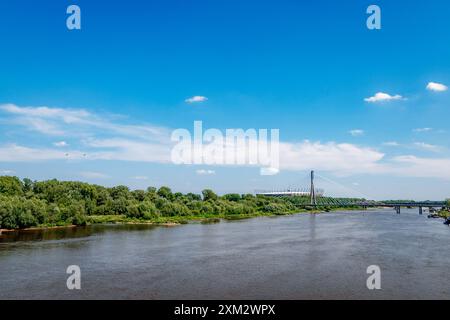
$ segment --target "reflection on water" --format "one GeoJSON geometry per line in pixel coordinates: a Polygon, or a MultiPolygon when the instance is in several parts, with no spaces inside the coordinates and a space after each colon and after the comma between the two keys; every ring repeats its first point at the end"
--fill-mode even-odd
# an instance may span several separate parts
{"type": "Polygon", "coordinates": [[[67,238],[71,238],[84,237],[88,236],[92,233],[91,228],[87,227],[75,227],[71,228],[58,228],[38,230],[24,230],[8,232],[3,232],[0,236],[0,242],[32,241],[53,240],[57,240],[67,238]]]}
{"type": "Polygon", "coordinates": [[[157,227],[146,225],[99,225],[76,228],[54,229],[5,233],[0,236],[0,298],[121,299],[353,299],[409,299],[450,298],[450,274],[447,269],[450,264],[450,228],[442,224],[442,220],[429,219],[418,214],[417,210],[405,210],[398,216],[391,209],[378,211],[335,213],[315,215],[304,214],[286,217],[262,218],[212,224],[191,224],[174,227],[157,227]],[[66,288],[66,267],[74,264],[80,266],[82,275],[82,290],[72,292],[66,288]],[[374,264],[380,266],[382,274],[382,290],[369,291],[366,287],[367,267],[374,264]]]}
{"type": "Polygon", "coordinates": [[[116,225],[112,224],[108,225],[96,225],[77,227],[62,227],[42,229],[34,229],[10,231],[5,231],[0,234],[0,243],[24,241],[36,241],[55,240],[88,237],[95,233],[100,233],[112,231],[117,232],[124,232],[136,230],[148,230],[155,227],[154,226],[142,224],[134,224],[126,225],[118,224],[116,225]]]}

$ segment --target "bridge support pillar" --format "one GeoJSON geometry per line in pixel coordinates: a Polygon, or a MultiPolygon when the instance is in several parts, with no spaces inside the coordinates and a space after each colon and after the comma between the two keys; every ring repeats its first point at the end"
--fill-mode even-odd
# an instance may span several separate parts
{"type": "Polygon", "coordinates": [[[400,211],[400,206],[396,206],[395,209],[397,214],[401,214],[400,213],[401,209],[400,211]]]}
{"type": "Polygon", "coordinates": [[[419,214],[422,215],[423,213],[423,209],[420,205],[419,210],[419,214]]]}
{"type": "Polygon", "coordinates": [[[314,171],[311,171],[311,178],[310,195],[310,204],[315,206],[317,203],[315,191],[314,182],[314,171]]]}

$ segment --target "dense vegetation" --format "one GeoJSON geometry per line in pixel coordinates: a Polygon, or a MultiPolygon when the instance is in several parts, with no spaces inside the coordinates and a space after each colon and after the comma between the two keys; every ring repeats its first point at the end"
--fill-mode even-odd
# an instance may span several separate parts
{"type": "Polygon", "coordinates": [[[236,194],[229,194],[220,197],[211,190],[204,190],[201,195],[190,193],[186,194],[174,193],[167,187],[156,188],[150,187],[146,190],[138,190],[130,191],[128,187],[122,186],[107,188],[102,186],[79,182],[61,181],[53,180],[37,182],[27,179],[21,180],[16,177],[0,176],[0,228],[7,229],[25,228],[37,226],[82,225],[86,223],[128,221],[179,222],[183,219],[207,218],[240,217],[244,216],[282,214],[298,212],[294,201],[273,198],[259,197],[249,194],[244,195],[236,194]]]}
{"type": "Polygon", "coordinates": [[[441,211],[437,214],[443,218],[450,218],[450,199],[447,199],[446,202],[446,209],[441,210],[441,211]]]}

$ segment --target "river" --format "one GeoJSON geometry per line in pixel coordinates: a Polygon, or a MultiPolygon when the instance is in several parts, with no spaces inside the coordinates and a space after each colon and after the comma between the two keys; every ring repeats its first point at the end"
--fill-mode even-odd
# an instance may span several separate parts
{"type": "Polygon", "coordinates": [[[267,218],[268,217],[210,224],[195,223],[171,227],[136,225],[98,225],[76,228],[23,232],[0,235],[0,299],[263,299],[450,299],[450,228],[444,225],[442,219],[427,219],[426,214],[420,216],[417,210],[403,210],[400,216],[391,209],[379,210],[328,213],[315,215],[304,214],[267,218]],[[366,281],[369,276],[366,272],[368,265],[378,265],[381,271],[381,290],[367,290],[366,281]],[[70,265],[78,265],[81,270],[81,290],[68,290],[66,268],[70,265]]]}

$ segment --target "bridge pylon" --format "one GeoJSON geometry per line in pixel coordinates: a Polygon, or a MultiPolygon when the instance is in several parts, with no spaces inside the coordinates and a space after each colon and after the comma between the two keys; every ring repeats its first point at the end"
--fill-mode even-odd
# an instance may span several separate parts
{"type": "Polygon", "coordinates": [[[316,194],[315,195],[314,178],[314,172],[312,169],[311,174],[311,179],[310,196],[310,204],[313,205],[317,205],[316,194]]]}

